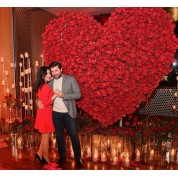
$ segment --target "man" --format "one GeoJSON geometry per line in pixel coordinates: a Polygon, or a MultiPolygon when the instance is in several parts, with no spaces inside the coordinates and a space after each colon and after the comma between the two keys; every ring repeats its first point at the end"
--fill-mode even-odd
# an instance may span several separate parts
{"type": "Polygon", "coordinates": [[[79,140],[77,132],[76,119],[75,120],[77,113],[75,100],[79,99],[81,96],[81,92],[77,81],[73,76],[62,74],[62,67],[60,63],[56,61],[53,61],[49,66],[53,78],[49,83],[50,87],[55,91],[57,89],[60,91],[57,98],[54,100],[53,105],[53,121],[56,132],[56,138],[58,146],[58,150],[60,157],[58,164],[61,167],[66,160],[66,150],[65,146],[64,129],[65,128],[72,142],[72,145],[76,163],[77,168],[82,168],[83,166],[81,159],[81,149],[79,140]]]}

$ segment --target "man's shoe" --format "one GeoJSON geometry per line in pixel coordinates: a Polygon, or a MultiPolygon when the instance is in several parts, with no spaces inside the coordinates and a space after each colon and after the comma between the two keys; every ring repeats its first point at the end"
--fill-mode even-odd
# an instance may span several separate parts
{"type": "Polygon", "coordinates": [[[76,160],[76,164],[77,168],[83,168],[82,160],[76,160]]]}
{"type": "Polygon", "coordinates": [[[59,161],[57,163],[59,166],[60,167],[66,162],[66,158],[67,157],[63,156],[61,157],[60,157],[59,161]]]}

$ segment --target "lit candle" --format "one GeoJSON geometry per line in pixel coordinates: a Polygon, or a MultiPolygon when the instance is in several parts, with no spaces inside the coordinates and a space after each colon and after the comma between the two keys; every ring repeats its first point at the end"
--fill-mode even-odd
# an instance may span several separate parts
{"type": "Polygon", "coordinates": [[[19,82],[19,86],[22,87],[22,82],[19,82]]]}
{"type": "Polygon", "coordinates": [[[22,138],[18,138],[17,142],[17,146],[19,149],[23,149],[23,143],[22,138]]]}
{"type": "Polygon", "coordinates": [[[2,56],[1,58],[1,62],[4,63],[4,60],[2,56]]]}
{"type": "Polygon", "coordinates": [[[36,68],[37,67],[39,66],[39,62],[37,60],[35,63],[36,68]]]}
{"type": "Polygon", "coordinates": [[[29,68],[28,71],[29,74],[31,74],[31,68],[29,68]]]}
{"type": "Polygon", "coordinates": [[[29,91],[32,92],[32,87],[29,87],[29,91]]]}
{"type": "Polygon", "coordinates": [[[175,91],[174,96],[177,97],[178,95],[177,91],[176,93],[175,91]]]}
{"type": "Polygon", "coordinates": [[[170,155],[170,161],[174,162],[172,161],[174,161],[175,151],[176,150],[172,149],[170,155]]]}
{"type": "Polygon", "coordinates": [[[14,67],[13,63],[10,63],[10,67],[13,68],[14,67]]]}
{"type": "Polygon", "coordinates": [[[95,151],[94,155],[93,156],[93,162],[97,162],[98,160],[98,152],[95,151]]]}
{"type": "Polygon", "coordinates": [[[101,160],[103,162],[104,162],[108,159],[106,159],[106,154],[104,153],[102,153],[101,160]]]}
{"type": "Polygon", "coordinates": [[[28,93],[28,88],[25,88],[25,93],[28,93]]]}
{"type": "Polygon", "coordinates": [[[8,76],[8,71],[5,71],[5,75],[8,76]]]}
{"type": "Polygon", "coordinates": [[[112,165],[117,165],[118,160],[119,159],[115,156],[113,160],[112,165]]]}
{"type": "Polygon", "coordinates": [[[176,110],[176,105],[174,105],[172,106],[173,110],[176,110]]]}
{"type": "Polygon", "coordinates": [[[115,157],[116,155],[116,150],[114,148],[112,151],[112,157],[115,157]]]}
{"type": "Polygon", "coordinates": [[[136,161],[140,161],[140,152],[137,148],[136,155],[136,161]]]}
{"type": "Polygon", "coordinates": [[[7,87],[6,92],[9,93],[9,89],[7,87]]]}
{"type": "Polygon", "coordinates": [[[5,81],[2,81],[2,86],[5,86],[5,81]]]}
{"type": "Polygon", "coordinates": [[[152,161],[154,156],[154,150],[151,150],[150,153],[150,161],[152,161]]]}
{"type": "Polygon", "coordinates": [[[25,57],[28,58],[29,56],[27,52],[25,52],[25,57]]]}
{"type": "Polygon", "coordinates": [[[129,162],[129,158],[127,158],[129,157],[125,158],[125,166],[128,167],[130,166],[129,162]]]}
{"type": "Polygon", "coordinates": [[[24,55],[22,54],[20,54],[20,58],[24,58],[24,55]]]}
{"type": "Polygon", "coordinates": [[[15,84],[12,84],[12,89],[16,88],[15,87],[15,84]]]}
{"type": "Polygon", "coordinates": [[[87,155],[85,156],[90,157],[91,157],[91,151],[90,147],[87,147],[87,155]]]}
{"type": "Polygon", "coordinates": [[[25,110],[28,110],[28,105],[25,105],[25,110]]]}

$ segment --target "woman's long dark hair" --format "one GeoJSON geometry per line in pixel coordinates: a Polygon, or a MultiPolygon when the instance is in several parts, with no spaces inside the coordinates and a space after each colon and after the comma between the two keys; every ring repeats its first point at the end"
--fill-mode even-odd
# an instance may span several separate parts
{"type": "Polygon", "coordinates": [[[45,80],[44,79],[47,74],[47,70],[49,69],[50,71],[50,68],[46,66],[44,66],[40,67],[40,69],[38,71],[37,76],[37,80],[35,82],[34,87],[34,91],[37,92],[38,92],[39,89],[45,84],[45,80]]]}

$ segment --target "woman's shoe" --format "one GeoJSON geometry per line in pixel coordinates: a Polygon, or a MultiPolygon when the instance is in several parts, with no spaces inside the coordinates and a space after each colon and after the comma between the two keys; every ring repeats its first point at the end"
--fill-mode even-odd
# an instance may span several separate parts
{"type": "Polygon", "coordinates": [[[48,163],[44,157],[42,157],[42,163],[44,164],[48,164],[48,163]]]}
{"type": "Polygon", "coordinates": [[[35,156],[35,162],[37,158],[42,164],[43,162],[39,155],[36,153],[35,156]]]}

